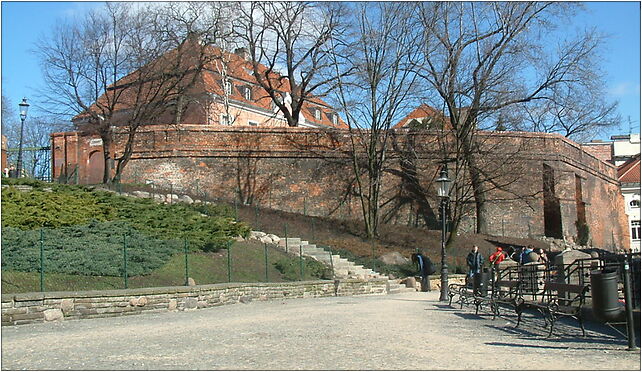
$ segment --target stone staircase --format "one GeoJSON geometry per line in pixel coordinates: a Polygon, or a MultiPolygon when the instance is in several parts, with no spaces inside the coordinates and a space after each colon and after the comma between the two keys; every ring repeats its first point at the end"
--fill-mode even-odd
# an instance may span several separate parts
{"type": "MultiPolygon", "coordinates": [[[[279,240],[278,246],[289,253],[297,256],[301,254],[304,256],[312,258],[334,269],[334,278],[355,279],[388,279],[386,275],[381,274],[373,270],[354,263],[340,256],[332,253],[324,249],[299,238],[288,238],[279,240]]],[[[412,288],[408,288],[398,280],[393,279],[389,279],[389,288],[388,293],[397,293],[416,290],[412,288]]]]}

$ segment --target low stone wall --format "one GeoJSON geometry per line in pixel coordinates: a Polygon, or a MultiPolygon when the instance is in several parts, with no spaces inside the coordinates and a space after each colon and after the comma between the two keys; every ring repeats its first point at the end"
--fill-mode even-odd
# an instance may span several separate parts
{"type": "Polygon", "coordinates": [[[185,311],[241,302],[245,303],[254,300],[260,300],[376,294],[388,294],[389,285],[386,279],[357,280],[353,279],[346,280],[275,283],[232,283],[177,287],[140,288],[134,289],[73,292],[39,292],[2,295],[1,312],[2,326],[51,321],[127,315],[153,311],[185,311]]]}

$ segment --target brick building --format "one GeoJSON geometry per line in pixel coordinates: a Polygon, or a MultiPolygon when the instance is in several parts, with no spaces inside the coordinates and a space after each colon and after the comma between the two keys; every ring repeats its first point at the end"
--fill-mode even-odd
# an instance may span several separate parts
{"type": "MultiPolygon", "coordinates": [[[[183,125],[179,127],[148,126],[140,132],[130,161],[123,176],[123,182],[152,183],[161,187],[194,194],[206,193],[211,196],[289,211],[342,218],[360,218],[358,201],[348,193],[353,179],[349,155],[349,133],[340,129],[298,128],[234,128],[206,125],[183,125]]],[[[572,240],[579,240],[578,226],[588,225],[589,240],[593,245],[607,249],[629,249],[629,236],[617,175],[617,168],[583,151],[579,145],[559,135],[516,132],[488,132],[480,134],[485,142],[496,144],[496,154],[489,154],[489,164],[505,164],[518,157],[510,149],[519,149],[519,176],[507,191],[490,193],[490,234],[539,238],[547,236],[572,240]]],[[[54,161],[78,168],[78,183],[90,183],[92,169],[91,156],[97,138],[74,133],[53,134],[54,161]]],[[[439,166],[437,160],[441,158],[434,140],[435,132],[396,130],[395,141],[415,143],[421,178],[429,188],[439,166]]],[[[382,214],[387,223],[407,223],[414,206],[406,205],[394,210],[384,208],[382,214]]],[[[384,178],[383,200],[394,200],[402,186],[398,178],[388,174],[384,178]]],[[[472,212],[464,219],[462,231],[471,231],[476,224],[472,212]]],[[[125,134],[115,132],[114,152],[122,151],[125,134]]],[[[430,207],[437,212],[438,200],[434,195],[430,199],[430,207]]],[[[390,155],[393,164],[400,156],[393,151],[390,155]]]]}
{"type": "Polygon", "coordinates": [[[625,225],[630,233],[630,244],[633,251],[640,251],[641,240],[640,225],[640,134],[628,134],[626,135],[615,135],[610,137],[611,141],[604,141],[598,140],[582,144],[582,149],[592,154],[598,158],[611,164],[618,166],[618,180],[620,181],[621,191],[624,198],[624,211],[628,218],[625,225]]]}
{"type": "MultiPolygon", "coordinates": [[[[350,133],[335,111],[323,101],[313,97],[305,103],[298,127],[292,129],[272,106],[266,92],[255,84],[242,50],[225,55],[228,61],[226,79],[220,74],[221,66],[213,65],[203,71],[196,90],[191,92],[193,99],[178,121],[166,117],[139,129],[133,144],[131,158],[122,176],[122,182],[153,183],[160,187],[193,194],[206,193],[210,196],[289,211],[342,218],[360,218],[360,207],[352,192],[354,185],[350,153],[350,133]]],[[[481,132],[478,137],[487,150],[479,163],[489,171],[502,171],[500,178],[511,180],[503,189],[488,192],[489,234],[539,238],[547,236],[573,240],[587,240],[595,246],[613,250],[629,248],[629,236],[619,186],[616,167],[586,152],[577,144],[559,135],[515,132],[481,132]]],[[[436,114],[434,109],[422,106],[403,120],[393,131],[391,140],[394,144],[388,156],[391,170],[398,169],[411,152],[418,180],[427,191],[423,215],[437,216],[438,202],[433,183],[443,153],[436,139],[438,135],[433,122],[425,123],[422,118],[436,114]]],[[[80,132],[52,133],[53,176],[82,184],[100,183],[104,169],[103,144],[99,136],[82,130],[87,116],[80,115],[74,119],[80,132]]],[[[382,200],[387,202],[381,213],[383,222],[402,224],[417,220],[418,205],[404,191],[408,185],[392,172],[386,172],[383,181],[382,200]]],[[[108,148],[116,159],[122,156],[127,138],[127,127],[111,126],[113,141],[108,148]]],[[[462,231],[471,231],[475,225],[474,205],[470,204],[464,212],[462,231]]],[[[288,100],[288,87],[284,86],[282,98],[288,100]]],[[[449,123],[446,118],[434,122],[449,123]]]]}

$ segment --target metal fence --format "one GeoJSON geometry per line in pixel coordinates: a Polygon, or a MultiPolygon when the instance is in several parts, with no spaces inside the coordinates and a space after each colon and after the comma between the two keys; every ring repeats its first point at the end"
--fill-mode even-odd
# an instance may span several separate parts
{"type": "MultiPolygon", "coordinates": [[[[144,197],[171,204],[184,201],[186,195],[193,201],[210,203],[227,206],[231,209],[236,220],[241,220],[249,224],[254,231],[261,231],[277,235],[281,238],[301,238],[312,243],[325,240],[332,235],[324,222],[324,217],[310,214],[310,204],[304,195],[302,205],[296,210],[285,211],[271,209],[271,204],[261,205],[257,202],[250,204],[243,203],[239,198],[228,198],[212,194],[206,189],[201,187],[196,182],[194,188],[187,190],[177,187],[169,180],[161,179],[154,182],[147,181],[142,183],[114,183],[98,186],[120,194],[130,194],[135,193],[139,197],[144,197]],[[302,221],[301,215],[309,217],[302,221]],[[169,198],[168,195],[175,195],[169,198]]],[[[381,268],[384,264],[376,258],[382,253],[375,241],[372,239],[369,257],[360,257],[360,262],[374,270],[381,268]]],[[[452,260],[458,260],[457,264],[461,266],[464,260],[454,256],[452,260]]],[[[327,246],[326,250],[331,251],[333,247],[327,246]]]]}
{"type": "Polygon", "coordinates": [[[72,236],[63,236],[60,230],[44,229],[25,231],[5,227],[2,237],[2,271],[3,293],[88,290],[145,287],[174,286],[231,282],[274,282],[319,279],[330,279],[334,276],[332,268],[322,267],[296,252],[287,253],[276,245],[256,242],[229,242],[225,248],[215,252],[206,253],[191,249],[187,239],[160,240],[147,237],[140,234],[114,234],[107,236],[82,235],[72,236]]]}
{"type": "MultiPolygon", "coordinates": [[[[544,264],[533,264],[509,266],[499,273],[499,280],[520,281],[520,294],[535,297],[542,292],[545,281],[553,281],[583,286],[590,285],[591,272],[609,270],[617,272],[618,288],[618,297],[623,300],[625,296],[625,266],[629,272],[630,278],[628,283],[631,287],[632,300],[631,304],[634,309],[640,309],[640,253],[626,254],[615,254],[602,252],[594,257],[579,259],[564,265],[544,264]]],[[[590,291],[585,297],[591,298],[590,291]]]]}

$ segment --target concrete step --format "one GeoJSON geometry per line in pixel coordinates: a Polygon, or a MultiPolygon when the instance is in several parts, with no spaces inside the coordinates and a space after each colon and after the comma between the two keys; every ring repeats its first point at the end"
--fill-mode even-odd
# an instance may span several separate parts
{"type": "MultiPolygon", "coordinates": [[[[293,245],[301,245],[302,241],[301,242],[301,238],[287,238],[287,242],[288,246],[293,245]]],[[[279,246],[285,246],[286,244],[286,239],[284,239],[282,238],[279,242],[279,246]]]]}
{"type": "Polygon", "coordinates": [[[396,280],[389,280],[389,286],[391,290],[391,293],[413,292],[417,292],[416,288],[412,288],[406,287],[406,285],[402,283],[400,283],[396,280]]]}
{"type": "Polygon", "coordinates": [[[358,265],[336,254],[331,254],[330,251],[304,240],[300,238],[288,238],[286,243],[286,239],[281,239],[278,244],[282,249],[286,250],[291,254],[298,256],[299,253],[312,258],[326,265],[333,267],[335,276],[340,277],[378,278],[384,278],[386,277],[368,268],[363,267],[363,265],[358,265]]]}

